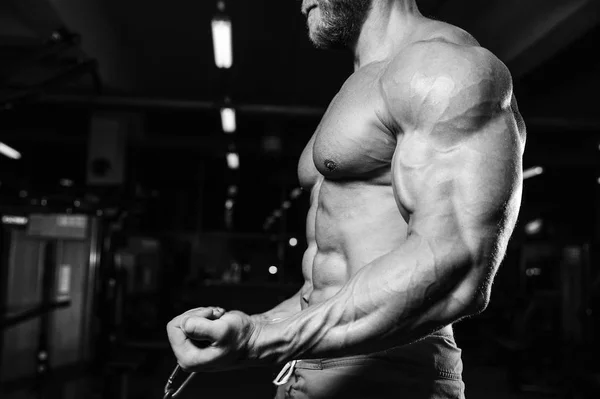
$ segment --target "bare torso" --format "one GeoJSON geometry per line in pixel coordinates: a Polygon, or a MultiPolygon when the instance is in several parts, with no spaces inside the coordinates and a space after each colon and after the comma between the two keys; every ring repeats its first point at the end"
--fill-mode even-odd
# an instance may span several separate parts
{"type": "MultiPolygon", "coordinates": [[[[332,101],[315,133],[304,150],[300,159],[298,171],[301,185],[311,193],[311,204],[307,219],[307,232],[308,247],[304,255],[302,267],[305,283],[301,292],[302,309],[322,302],[335,295],[348,280],[365,265],[398,247],[407,237],[409,213],[396,198],[392,184],[392,171],[398,138],[385,126],[385,105],[380,88],[380,79],[388,65],[386,61],[370,64],[357,70],[345,83],[332,101]]],[[[433,23],[421,39],[438,38],[459,44],[476,45],[476,41],[462,30],[440,23],[433,23]]],[[[515,103],[516,118],[520,119],[515,103]]]]}
{"type": "MultiPolygon", "coordinates": [[[[265,313],[250,315],[237,311],[226,312],[212,307],[195,309],[172,320],[168,326],[169,338],[183,368],[215,371],[244,366],[287,363],[276,379],[278,397],[362,397],[417,390],[420,398],[463,397],[461,351],[452,336],[452,323],[484,311],[490,299],[491,285],[517,219],[522,193],[522,158],[525,142],[525,128],[512,95],[512,80],[506,66],[465,32],[449,25],[413,15],[410,19],[403,19],[409,8],[394,8],[395,22],[378,30],[394,37],[381,43],[377,34],[362,43],[373,51],[362,60],[373,60],[352,73],[333,100],[300,158],[298,169],[300,183],[311,196],[306,228],[308,245],[302,264],[305,285],[294,295],[265,313]],[[410,21],[410,30],[398,29],[400,22],[410,21]],[[194,340],[211,342],[209,346],[196,346],[194,340]]],[[[409,1],[388,3],[396,7],[415,6],[409,1]]],[[[393,12],[379,7],[380,15],[393,12]]],[[[374,17],[371,28],[382,19],[374,17]]]]}
{"type": "Polygon", "coordinates": [[[302,308],[324,301],[332,296],[362,267],[378,257],[390,251],[405,240],[407,231],[407,221],[399,211],[392,189],[391,165],[396,145],[396,138],[384,128],[377,115],[377,109],[384,106],[379,94],[378,83],[383,64],[369,66],[358,71],[349,78],[330,105],[315,133],[302,154],[299,165],[299,179],[303,187],[311,192],[311,205],[307,218],[307,232],[308,248],[304,255],[302,268],[305,282],[302,292],[302,308]]]}

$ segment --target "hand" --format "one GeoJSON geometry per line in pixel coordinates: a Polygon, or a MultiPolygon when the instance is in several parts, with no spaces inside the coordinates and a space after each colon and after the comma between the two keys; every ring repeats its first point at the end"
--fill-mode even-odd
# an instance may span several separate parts
{"type": "Polygon", "coordinates": [[[249,316],[238,311],[225,312],[222,308],[208,307],[191,310],[173,319],[167,326],[167,330],[171,346],[180,366],[186,371],[190,372],[201,371],[219,371],[243,367],[249,361],[248,354],[252,337],[256,329],[256,321],[249,316]]]}

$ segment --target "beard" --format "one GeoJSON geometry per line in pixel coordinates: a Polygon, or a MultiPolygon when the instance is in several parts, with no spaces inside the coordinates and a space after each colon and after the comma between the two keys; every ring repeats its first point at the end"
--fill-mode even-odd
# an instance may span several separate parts
{"type": "Polygon", "coordinates": [[[309,23],[309,36],[312,42],[317,48],[328,49],[347,48],[353,46],[358,39],[361,30],[371,8],[373,0],[318,0],[320,15],[319,19],[312,28],[309,23]]]}

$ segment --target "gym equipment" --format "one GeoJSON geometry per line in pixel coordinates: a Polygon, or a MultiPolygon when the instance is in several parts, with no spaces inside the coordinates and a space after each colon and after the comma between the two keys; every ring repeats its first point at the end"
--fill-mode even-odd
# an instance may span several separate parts
{"type": "Polygon", "coordinates": [[[178,388],[174,388],[174,382],[177,376],[183,371],[179,365],[177,365],[171,374],[166,384],[165,383],[164,394],[163,399],[172,399],[177,397],[185,387],[192,379],[197,373],[190,373],[181,384],[178,388]]]}
{"type": "Polygon", "coordinates": [[[100,224],[97,218],[84,215],[48,214],[32,214],[22,211],[14,217],[15,213],[3,214],[3,224],[0,228],[1,263],[0,274],[0,308],[1,312],[0,359],[0,372],[1,394],[3,398],[30,398],[60,397],[65,399],[81,397],[86,388],[85,379],[94,359],[94,296],[96,289],[96,279],[100,258],[100,224]]]}
{"type": "Polygon", "coordinates": [[[590,291],[591,271],[590,244],[585,242],[531,242],[523,245],[520,250],[519,262],[518,285],[513,287],[516,297],[507,312],[511,316],[503,323],[510,327],[505,335],[490,331],[489,335],[507,355],[507,375],[512,388],[521,392],[558,395],[572,395],[581,389],[575,381],[580,379],[583,371],[576,357],[576,353],[584,348],[590,348],[590,339],[586,340],[587,330],[585,315],[590,312],[586,297],[590,291]]]}

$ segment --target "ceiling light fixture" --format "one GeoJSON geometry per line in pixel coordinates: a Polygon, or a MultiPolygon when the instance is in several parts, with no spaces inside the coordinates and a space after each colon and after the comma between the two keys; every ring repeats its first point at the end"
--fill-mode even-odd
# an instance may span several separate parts
{"type": "Polygon", "coordinates": [[[217,67],[226,69],[231,68],[233,62],[232,47],[232,26],[231,21],[228,16],[224,13],[225,9],[225,5],[224,1],[219,1],[218,4],[219,13],[213,18],[211,23],[212,29],[213,43],[215,63],[217,67]]]}
{"type": "Polygon", "coordinates": [[[236,116],[234,108],[221,108],[221,118],[222,128],[223,132],[228,133],[234,133],[236,130],[236,116]]]}
{"type": "Polygon", "coordinates": [[[227,154],[227,162],[228,166],[230,169],[235,170],[239,168],[240,163],[238,154],[233,152],[231,152],[227,154]]]}
{"type": "Polygon", "coordinates": [[[523,172],[523,180],[526,180],[540,175],[544,173],[544,168],[537,166],[539,167],[533,167],[528,169],[523,172]]]}
{"type": "Polygon", "coordinates": [[[0,143],[0,153],[11,159],[18,160],[21,158],[21,154],[17,151],[9,146],[1,142],[0,143]]]}

